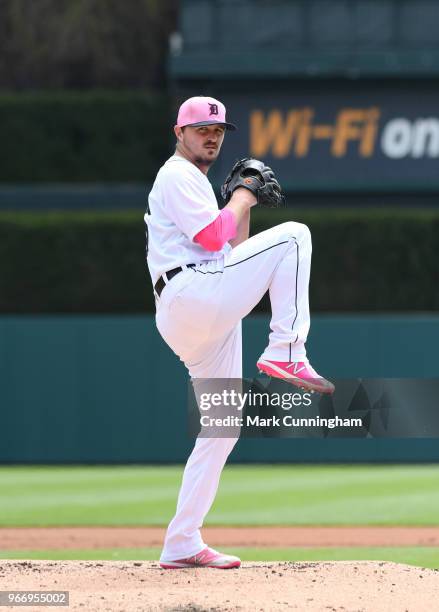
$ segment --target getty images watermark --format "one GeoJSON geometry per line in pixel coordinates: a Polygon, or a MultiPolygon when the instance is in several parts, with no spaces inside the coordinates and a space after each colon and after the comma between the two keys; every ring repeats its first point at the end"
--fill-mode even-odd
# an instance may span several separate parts
{"type": "Polygon", "coordinates": [[[334,395],[324,395],[299,390],[292,385],[278,379],[264,377],[253,379],[193,379],[188,386],[188,413],[189,435],[193,437],[337,438],[439,438],[439,379],[339,379],[334,381],[336,389],[334,395]]]}
{"type": "Polygon", "coordinates": [[[288,411],[300,407],[310,407],[312,403],[312,394],[307,392],[302,393],[296,392],[273,393],[253,391],[240,392],[235,389],[224,389],[220,392],[204,392],[200,394],[198,406],[201,412],[213,411],[216,415],[200,414],[200,423],[202,428],[209,427],[219,428],[226,427],[266,427],[327,427],[331,429],[338,427],[363,427],[362,418],[341,418],[337,415],[333,418],[326,418],[319,415],[312,417],[296,417],[291,414],[264,416],[260,414],[242,414],[244,407],[260,409],[279,408],[283,411],[288,411]],[[217,408],[231,408],[238,413],[219,416],[217,408]]]}

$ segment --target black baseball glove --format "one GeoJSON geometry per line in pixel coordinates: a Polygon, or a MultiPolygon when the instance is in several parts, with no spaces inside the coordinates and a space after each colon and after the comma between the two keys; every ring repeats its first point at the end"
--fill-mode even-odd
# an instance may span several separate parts
{"type": "Polygon", "coordinates": [[[243,187],[250,190],[257,198],[258,205],[263,207],[274,208],[280,207],[284,202],[284,196],[280,185],[276,178],[272,169],[259,160],[251,158],[244,158],[236,162],[221,188],[221,195],[227,205],[235,189],[239,187],[243,187]]]}

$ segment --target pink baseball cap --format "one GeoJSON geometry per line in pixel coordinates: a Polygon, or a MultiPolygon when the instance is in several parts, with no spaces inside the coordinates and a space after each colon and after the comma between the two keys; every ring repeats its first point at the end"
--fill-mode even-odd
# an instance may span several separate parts
{"type": "Polygon", "coordinates": [[[201,96],[197,96],[188,99],[180,106],[177,119],[177,126],[181,127],[190,126],[195,127],[216,124],[223,124],[227,130],[237,130],[236,125],[226,122],[226,110],[224,104],[214,98],[201,96]]]}

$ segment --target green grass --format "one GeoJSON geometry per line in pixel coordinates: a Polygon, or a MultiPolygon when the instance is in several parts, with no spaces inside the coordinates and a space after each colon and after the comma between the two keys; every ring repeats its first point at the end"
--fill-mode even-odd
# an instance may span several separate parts
{"type": "MultiPolygon", "coordinates": [[[[435,569],[439,568],[439,554],[437,549],[425,547],[375,547],[353,548],[342,547],[338,548],[288,548],[272,549],[242,548],[221,548],[225,552],[237,555],[244,561],[317,561],[368,560],[390,561],[435,569]]],[[[158,560],[160,555],[160,548],[143,548],[129,549],[122,549],[65,550],[25,551],[0,551],[0,559],[20,559],[77,560],[158,560]]]]}
{"type": "MultiPolygon", "coordinates": [[[[286,524],[294,525],[439,525],[439,465],[403,466],[253,466],[227,466],[222,477],[219,494],[205,524],[244,525],[286,524]]],[[[0,467],[0,526],[77,525],[166,525],[173,514],[182,473],[182,466],[30,467],[0,467]]]]}

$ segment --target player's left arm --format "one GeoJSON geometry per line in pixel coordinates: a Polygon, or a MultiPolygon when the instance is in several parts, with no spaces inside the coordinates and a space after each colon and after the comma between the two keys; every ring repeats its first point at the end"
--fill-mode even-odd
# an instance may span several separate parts
{"type": "Polygon", "coordinates": [[[256,197],[247,189],[241,188],[235,190],[230,201],[221,211],[215,220],[196,234],[193,240],[209,251],[216,251],[221,249],[226,242],[238,244],[248,238],[249,224],[249,218],[248,213],[250,208],[257,203],[256,197]]]}
{"type": "Polygon", "coordinates": [[[240,221],[237,226],[236,234],[235,238],[229,240],[230,245],[234,248],[249,238],[250,224],[250,208],[244,212],[244,213],[240,221]]]}

